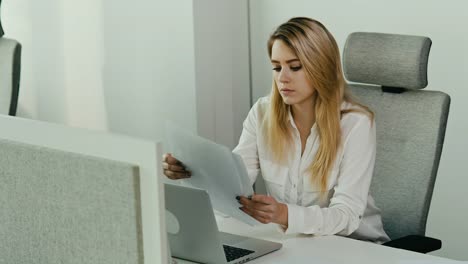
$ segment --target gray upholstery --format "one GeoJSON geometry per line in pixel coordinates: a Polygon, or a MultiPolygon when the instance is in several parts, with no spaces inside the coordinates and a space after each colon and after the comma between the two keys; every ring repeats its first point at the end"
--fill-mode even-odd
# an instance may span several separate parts
{"type": "Polygon", "coordinates": [[[427,218],[444,138],[450,99],[448,95],[441,92],[431,91],[409,91],[397,94],[383,92],[379,87],[371,87],[363,85],[350,85],[351,91],[362,103],[370,107],[375,113],[377,133],[377,149],[375,170],[371,187],[371,192],[375,199],[378,207],[382,210],[384,228],[389,236],[393,239],[412,234],[425,235],[427,218]]]}
{"type": "MultiPolygon", "coordinates": [[[[382,212],[384,228],[392,240],[407,235],[425,235],[426,223],[443,144],[450,102],[450,97],[443,92],[398,89],[396,93],[384,92],[381,86],[357,84],[349,84],[350,90],[358,101],[368,106],[374,111],[377,129],[377,149],[375,170],[371,187],[371,192],[382,212]]],[[[379,82],[383,86],[393,86],[403,88],[421,88],[426,86],[427,55],[420,59],[413,57],[408,59],[408,64],[413,68],[404,68],[401,63],[403,59],[399,54],[424,54],[428,53],[430,40],[426,38],[407,36],[390,36],[386,34],[366,33],[350,34],[343,56],[348,80],[365,80],[371,83],[379,82]],[[366,66],[359,67],[352,58],[357,58],[358,62],[364,57],[366,66]],[[383,62],[384,58],[393,56],[400,58],[383,62]],[[379,43],[387,48],[376,49],[375,43],[379,43]],[[412,42],[419,42],[417,46],[410,47],[412,42]],[[391,46],[386,46],[387,39],[391,42],[391,46]],[[400,46],[397,40],[402,41],[400,46]],[[375,69],[370,69],[374,64],[375,69]],[[400,67],[405,70],[396,69],[400,67]],[[349,54],[355,52],[359,54],[349,54]]]]}
{"type": "Polygon", "coordinates": [[[1,38],[4,34],[4,33],[1,20],[1,4],[2,0],[0,0],[0,36],[1,38]]]}
{"type": "Polygon", "coordinates": [[[392,87],[401,87],[411,89],[420,89],[427,86],[427,64],[431,41],[429,38],[425,37],[402,35],[375,33],[358,32],[350,34],[346,42],[343,57],[344,71],[347,79],[352,82],[364,83],[392,87]]]}
{"type": "Polygon", "coordinates": [[[102,159],[24,144],[0,140],[0,229],[0,263],[37,263],[41,264],[66,263],[113,263],[143,263],[143,253],[139,180],[138,167],[130,164],[102,159]]]}
{"type": "MultiPolygon", "coordinates": [[[[0,114],[16,115],[17,106],[19,90],[21,53],[21,45],[17,41],[9,39],[3,38],[4,33],[1,20],[1,11],[0,14],[0,114]]],[[[0,0],[0,12],[1,10],[1,4],[2,0],[0,0]]]]}
{"type": "Polygon", "coordinates": [[[0,114],[16,115],[19,91],[20,80],[21,50],[21,45],[15,40],[0,37],[0,114]]]}

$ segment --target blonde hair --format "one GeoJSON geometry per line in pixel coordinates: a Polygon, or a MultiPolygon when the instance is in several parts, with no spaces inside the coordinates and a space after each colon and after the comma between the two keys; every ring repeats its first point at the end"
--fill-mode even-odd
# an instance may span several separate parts
{"type": "MultiPolygon", "coordinates": [[[[273,43],[277,40],[283,41],[296,55],[300,61],[307,77],[315,91],[314,100],[314,107],[315,121],[320,144],[313,161],[308,170],[311,174],[311,182],[319,186],[323,196],[327,190],[327,179],[333,167],[336,157],[341,145],[341,132],[340,121],[343,114],[357,111],[366,113],[372,121],[374,115],[367,107],[355,102],[347,92],[347,85],[342,70],[339,50],[335,40],[329,31],[318,21],[303,17],[296,17],[282,24],[273,32],[268,41],[268,52],[271,60],[273,43]],[[350,102],[359,107],[351,109],[341,110],[341,103],[344,101],[350,102]]],[[[288,146],[293,139],[288,124],[289,106],[284,103],[274,80],[270,96],[271,103],[263,123],[266,142],[272,153],[275,160],[280,163],[286,163],[288,146]]]]}

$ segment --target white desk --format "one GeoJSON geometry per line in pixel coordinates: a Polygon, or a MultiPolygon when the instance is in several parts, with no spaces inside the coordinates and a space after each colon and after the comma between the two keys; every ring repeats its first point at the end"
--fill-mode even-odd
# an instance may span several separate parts
{"type": "MultiPolygon", "coordinates": [[[[460,262],[429,255],[422,254],[409,251],[392,248],[339,236],[326,236],[318,237],[306,235],[286,236],[279,233],[274,225],[264,225],[256,227],[251,227],[243,223],[231,218],[223,218],[217,216],[218,226],[221,231],[230,233],[259,238],[282,243],[283,247],[277,251],[248,262],[254,264],[266,263],[270,264],[301,263],[367,264],[443,264],[468,263],[468,262],[460,262]]],[[[187,261],[177,260],[178,264],[193,263],[187,261]]]]}

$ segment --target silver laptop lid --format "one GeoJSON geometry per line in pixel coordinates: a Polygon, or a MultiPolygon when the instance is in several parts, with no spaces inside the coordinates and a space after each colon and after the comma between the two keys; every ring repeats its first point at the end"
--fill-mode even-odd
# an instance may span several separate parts
{"type": "Polygon", "coordinates": [[[168,184],[165,184],[165,196],[167,220],[167,229],[172,255],[178,258],[204,263],[227,263],[216,222],[209,197],[206,191],[192,188],[168,184]]]}
{"type": "Polygon", "coordinates": [[[166,184],[165,187],[167,229],[171,248],[173,256],[184,259],[205,263],[225,263],[236,264],[245,262],[275,251],[283,247],[280,243],[254,238],[219,232],[208,193],[204,190],[176,185],[166,184]]]}

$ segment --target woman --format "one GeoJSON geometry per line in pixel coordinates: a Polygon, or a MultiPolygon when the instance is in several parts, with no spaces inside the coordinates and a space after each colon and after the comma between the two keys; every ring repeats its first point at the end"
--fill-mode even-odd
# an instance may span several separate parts
{"type": "MultiPolygon", "coordinates": [[[[326,235],[336,234],[381,243],[390,240],[383,229],[380,213],[369,193],[369,188],[374,168],[376,143],[375,126],[372,112],[366,107],[353,101],[348,94],[341,66],[339,50],[334,38],[321,23],[309,18],[298,17],[291,19],[277,28],[268,40],[268,50],[273,69],[273,80],[272,89],[269,97],[260,98],[251,109],[244,123],[243,131],[238,145],[233,151],[241,156],[246,165],[250,179],[254,182],[259,171],[262,173],[269,195],[255,195],[251,198],[237,197],[243,211],[263,223],[278,223],[284,233],[296,233],[326,235]]],[[[180,162],[168,153],[164,158],[163,165],[165,175],[173,180],[192,176],[180,162]]]]}

